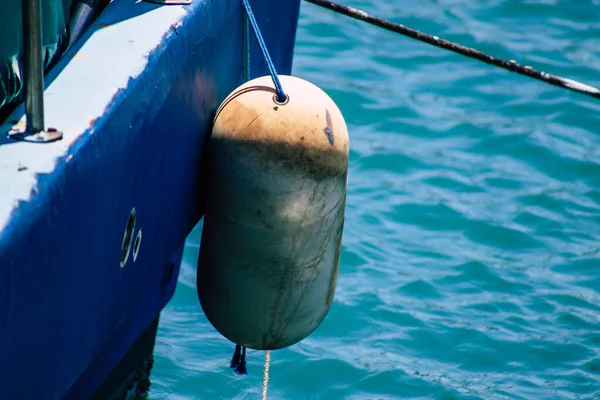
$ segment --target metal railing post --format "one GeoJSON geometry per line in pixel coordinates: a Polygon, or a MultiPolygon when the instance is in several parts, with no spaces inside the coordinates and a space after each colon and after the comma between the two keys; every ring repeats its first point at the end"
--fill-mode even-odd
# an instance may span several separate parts
{"type": "Polygon", "coordinates": [[[9,137],[19,140],[34,142],[51,142],[62,138],[62,132],[52,128],[45,130],[44,111],[44,72],[42,26],[42,13],[41,0],[22,0],[23,56],[23,73],[25,113],[25,129],[15,126],[9,131],[9,137]]]}
{"type": "Polygon", "coordinates": [[[44,102],[43,97],[44,87],[42,35],[41,0],[22,0],[23,32],[24,56],[24,87],[26,118],[26,133],[35,134],[44,130],[44,102]]]}

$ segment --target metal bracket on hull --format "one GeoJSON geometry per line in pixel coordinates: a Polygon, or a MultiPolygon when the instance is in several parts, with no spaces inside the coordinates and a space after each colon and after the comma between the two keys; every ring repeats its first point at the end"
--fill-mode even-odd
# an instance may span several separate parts
{"type": "Polygon", "coordinates": [[[192,4],[192,0],[142,0],[145,2],[153,3],[157,4],[166,5],[188,5],[192,4]]]}
{"type": "Polygon", "coordinates": [[[53,128],[49,128],[45,130],[35,133],[20,130],[19,128],[15,126],[8,133],[8,137],[16,140],[37,143],[47,143],[56,141],[62,139],[63,133],[53,128]]]}

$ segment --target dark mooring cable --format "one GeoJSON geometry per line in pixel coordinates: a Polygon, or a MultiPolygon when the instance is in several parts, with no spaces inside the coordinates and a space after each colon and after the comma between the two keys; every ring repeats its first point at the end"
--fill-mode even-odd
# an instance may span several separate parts
{"type": "Polygon", "coordinates": [[[466,47],[440,38],[436,36],[429,35],[395,23],[370,15],[363,11],[327,0],[304,0],[308,2],[385,29],[462,55],[474,59],[535,79],[576,92],[600,99],[600,90],[596,88],[570,79],[564,78],[535,70],[530,67],[521,65],[513,61],[506,61],[471,48],[466,47]]]}

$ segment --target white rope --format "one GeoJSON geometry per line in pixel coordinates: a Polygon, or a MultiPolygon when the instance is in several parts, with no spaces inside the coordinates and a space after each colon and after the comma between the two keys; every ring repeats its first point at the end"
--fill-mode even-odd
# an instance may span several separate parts
{"type": "Polygon", "coordinates": [[[270,355],[270,350],[267,350],[265,354],[265,358],[264,369],[263,377],[262,396],[262,400],[267,400],[267,396],[268,384],[269,377],[270,355]]]}

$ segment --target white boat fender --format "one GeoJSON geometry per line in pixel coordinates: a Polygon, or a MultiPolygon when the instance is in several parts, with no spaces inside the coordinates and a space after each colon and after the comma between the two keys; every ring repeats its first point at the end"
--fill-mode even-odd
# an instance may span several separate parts
{"type": "Polygon", "coordinates": [[[247,82],[236,89],[224,100],[216,114],[207,152],[207,197],[197,275],[197,291],[202,308],[207,318],[217,331],[237,345],[231,366],[244,362],[245,347],[258,350],[270,350],[284,348],[297,343],[312,333],[324,319],[332,303],[338,275],[346,197],[349,148],[348,132],[343,116],[331,98],[314,84],[293,76],[279,76],[288,99],[278,103],[271,77],[265,76],[247,82]]]}

